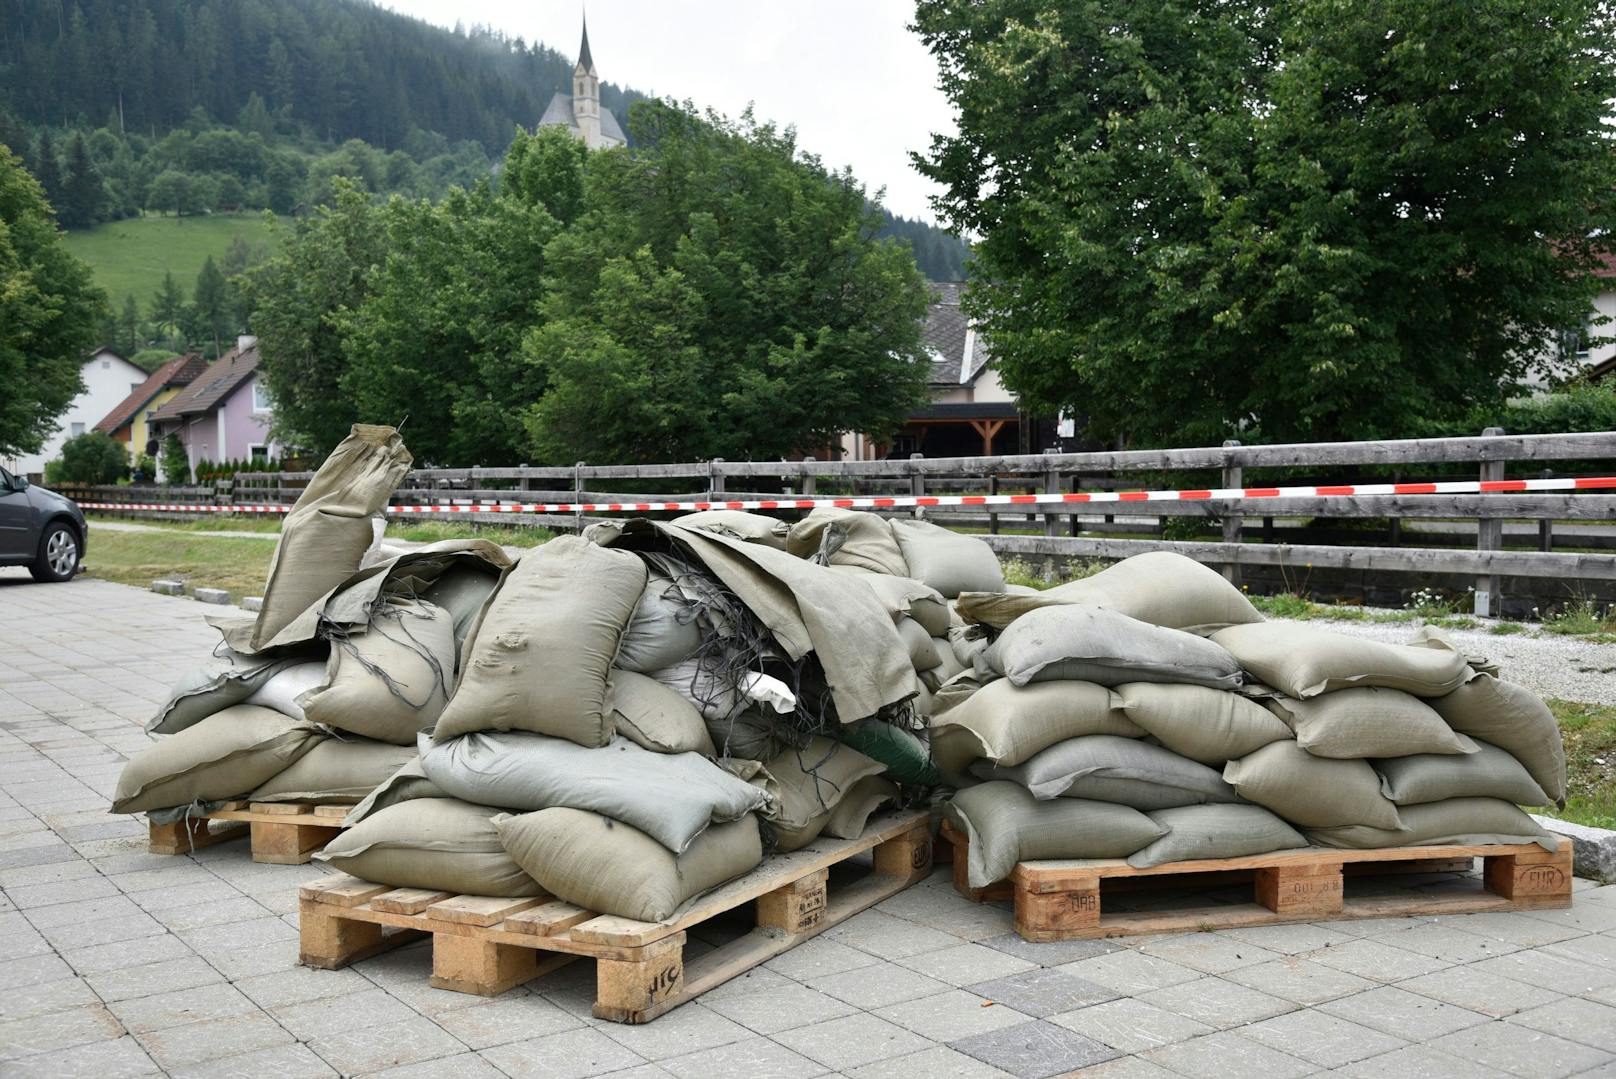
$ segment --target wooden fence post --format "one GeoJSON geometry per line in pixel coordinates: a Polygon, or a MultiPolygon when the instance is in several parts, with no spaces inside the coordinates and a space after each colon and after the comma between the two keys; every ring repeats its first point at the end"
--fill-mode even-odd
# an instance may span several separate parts
{"type": "MultiPolygon", "coordinates": [[[[1243,519],[1238,515],[1225,514],[1222,523],[1222,537],[1224,543],[1240,544],[1243,519]]],[[[1228,463],[1231,455],[1225,455],[1225,464],[1222,471],[1222,487],[1227,488],[1243,488],[1243,466],[1228,463]]],[[[1223,573],[1227,580],[1238,588],[1241,583],[1241,568],[1238,562],[1231,561],[1224,566],[1223,573]]],[[[1225,440],[1222,448],[1231,449],[1241,446],[1239,440],[1225,440]]]]}
{"type": "MultiPolygon", "coordinates": [[[[918,499],[925,495],[925,477],[923,472],[919,470],[918,466],[912,464],[912,469],[910,477],[910,488],[911,496],[918,499]]],[[[911,509],[911,516],[918,519],[924,516],[922,508],[917,505],[911,509]]],[[[915,462],[923,459],[923,454],[917,452],[910,455],[910,461],[915,462]]]]}
{"type": "MultiPolygon", "coordinates": [[[[1043,511],[1043,534],[1052,539],[1057,533],[1057,522],[1056,509],[1059,503],[1045,503],[1040,507],[1043,511]]],[[[1043,475],[1042,493],[1048,495],[1061,493],[1061,479],[1058,471],[1051,467],[1046,469],[1043,475]]],[[[1055,557],[1049,554],[1044,561],[1044,576],[1046,580],[1053,580],[1055,575],[1055,557]]],[[[1046,457],[1053,455],[1057,451],[1046,449],[1044,453],[1046,457]]]]}
{"type": "Polygon", "coordinates": [[[721,500],[725,492],[725,477],[720,470],[724,462],[722,458],[713,458],[708,462],[709,478],[709,485],[706,500],[710,502],[721,500]]]}
{"type": "MultiPolygon", "coordinates": [[[[1540,551],[1549,552],[1553,550],[1553,516],[1545,516],[1539,520],[1539,541],[1540,551]]],[[[1541,479],[1553,479],[1553,470],[1545,468],[1541,473],[1541,479]]]]}
{"type": "MultiPolygon", "coordinates": [[[[575,504],[583,502],[583,483],[582,470],[587,463],[578,460],[574,467],[574,486],[573,500],[575,504]]],[[[574,516],[575,531],[581,535],[583,528],[583,515],[581,509],[575,509],[574,516]]]]}
{"type": "MultiPolygon", "coordinates": [[[[1500,579],[1498,575],[1483,573],[1476,578],[1473,613],[1479,617],[1491,617],[1499,608],[1500,579]]],[[[1499,551],[1503,546],[1503,523],[1502,519],[1482,517],[1477,520],[1477,551],[1482,552],[1499,551]]],[[[1506,464],[1504,460],[1484,460],[1480,462],[1479,477],[1482,482],[1505,479],[1506,464]]],[[[1498,437],[1505,433],[1501,427],[1487,427],[1482,433],[1482,437],[1498,437]]]]}
{"type": "MultiPolygon", "coordinates": [[[[999,534],[999,521],[995,506],[988,505],[989,534],[999,534]]],[[[995,473],[989,477],[989,495],[999,495],[1000,487],[999,475],[995,473]]]]}

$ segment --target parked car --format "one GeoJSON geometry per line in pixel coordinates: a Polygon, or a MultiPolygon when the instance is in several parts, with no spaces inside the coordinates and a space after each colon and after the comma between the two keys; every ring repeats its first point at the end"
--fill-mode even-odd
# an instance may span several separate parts
{"type": "Polygon", "coordinates": [[[74,501],[62,495],[35,485],[0,468],[0,566],[26,565],[35,579],[44,582],[69,581],[80,568],[86,548],[87,526],[83,513],[74,501]]]}

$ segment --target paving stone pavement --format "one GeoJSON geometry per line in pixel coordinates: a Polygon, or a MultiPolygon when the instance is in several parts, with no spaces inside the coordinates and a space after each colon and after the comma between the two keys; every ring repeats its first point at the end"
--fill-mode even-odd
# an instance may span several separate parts
{"type": "Polygon", "coordinates": [[[430,953],[420,944],[334,972],[297,966],[295,888],[321,868],[252,864],[242,844],[224,844],[181,858],[146,854],[142,820],[107,815],[106,805],[124,758],[148,743],[142,725],[177,677],[205,656],[217,639],[196,603],[93,580],[36,586],[20,570],[0,573],[0,1076],[119,1076],[666,1077],[1045,1077],[1072,1073],[1116,1078],[1185,1076],[1525,1076],[1616,1075],[1616,890],[1580,881],[1573,910],[1280,926],[1205,934],[1037,945],[1016,938],[1007,906],[971,904],[955,895],[943,872],[642,1028],[592,1020],[593,969],[582,961],[494,1000],[429,989],[430,953]]]}

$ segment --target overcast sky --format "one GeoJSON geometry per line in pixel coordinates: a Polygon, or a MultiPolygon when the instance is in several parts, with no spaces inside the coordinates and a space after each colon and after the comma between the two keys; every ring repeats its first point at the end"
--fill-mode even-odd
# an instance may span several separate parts
{"type": "MultiPolygon", "coordinates": [[[[796,126],[801,148],[819,155],[830,168],[849,165],[871,191],[886,187],[885,206],[902,216],[935,219],[927,199],[937,188],[911,168],[906,153],[925,150],[934,131],[952,131],[951,110],[937,86],[936,62],[908,28],[914,5],[905,0],[595,0],[587,5],[592,53],[602,79],[659,96],[673,96],[735,116],[750,102],[759,118],[796,126]]],[[[548,45],[571,59],[577,55],[582,7],[579,0],[382,0],[383,5],[443,26],[483,24],[548,45]]]]}

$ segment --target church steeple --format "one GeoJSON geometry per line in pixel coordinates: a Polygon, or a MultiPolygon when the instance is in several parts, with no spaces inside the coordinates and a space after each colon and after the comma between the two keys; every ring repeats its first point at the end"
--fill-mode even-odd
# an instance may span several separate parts
{"type": "Polygon", "coordinates": [[[601,145],[601,133],[599,79],[590,50],[585,18],[578,61],[575,67],[573,82],[573,114],[580,135],[588,146],[595,147],[601,145]]]}
{"type": "Polygon", "coordinates": [[[591,74],[595,74],[595,66],[591,55],[587,30],[587,20],[585,16],[583,23],[582,38],[577,65],[578,69],[591,74]]]}

